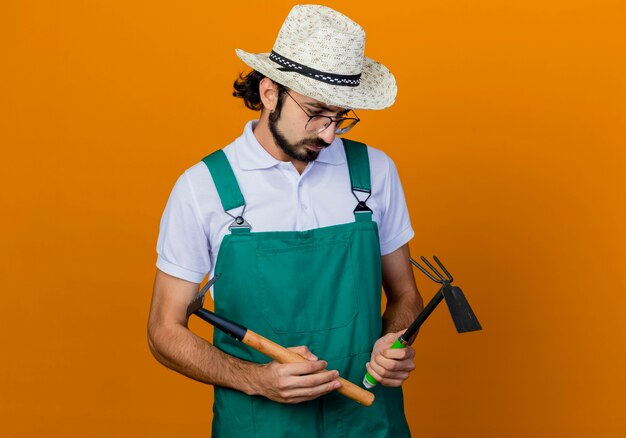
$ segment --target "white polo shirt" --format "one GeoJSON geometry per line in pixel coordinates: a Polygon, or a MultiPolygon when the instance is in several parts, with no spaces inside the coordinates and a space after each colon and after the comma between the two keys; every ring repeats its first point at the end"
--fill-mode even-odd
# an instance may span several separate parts
{"type": "MultiPolygon", "coordinates": [[[[352,192],[346,157],[341,140],[337,136],[332,144],[321,151],[317,159],[309,164],[301,175],[290,162],[277,161],[260,145],[253,133],[257,121],[250,121],[245,127],[243,134],[223,150],[230,162],[246,203],[244,218],[252,227],[251,232],[278,231],[301,231],[351,222],[355,221],[353,211],[357,202],[352,192]]],[[[215,265],[221,242],[234,218],[224,212],[215,185],[205,164],[201,162],[185,171],[175,184],[162,217],[157,245],[157,267],[163,272],[191,282],[200,283],[215,265]]],[[[373,210],[373,219],[378,225],[382,255],[390,253],[407,243],[414,235],[410,222],[404,195],[394,163],[385,153],[368,146],[372,193],[366,204],[373,210]]],[[[241,207],[228,212],[235,216],[240,215],[241,207]]],[[[363,200],[363,193],[358,193],[359,198],[363,200]]]]}

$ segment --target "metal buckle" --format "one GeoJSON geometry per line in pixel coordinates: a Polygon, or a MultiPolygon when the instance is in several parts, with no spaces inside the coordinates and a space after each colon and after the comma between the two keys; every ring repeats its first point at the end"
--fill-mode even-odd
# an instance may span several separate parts
{"type": "Polygon", "coordinates": [[[241,216],[236,216],[238,217],[235,217],[233,222],[229,225],[229,230],[245,228],[247,228],[251,229],[251,225],[241,216]]]}
{"type": "Polygon", "coordinates": [[[356,188],[353,188],[352,191],[353,196],[354,196],[358,203],[353,212],[356,213],[360,213],[367,212],[372,213],[372,211],[366,204],[367,200],[371,197],[371,191],[368,191],[356,188]],[[367,193],[367,197],[363,200],[359,199],[359,198],[355,192],[363,193],[367,193]]]}

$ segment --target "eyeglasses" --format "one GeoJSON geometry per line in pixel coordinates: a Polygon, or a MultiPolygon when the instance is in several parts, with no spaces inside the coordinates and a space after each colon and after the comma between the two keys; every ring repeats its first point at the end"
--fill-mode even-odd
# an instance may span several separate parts
{"type": "Polygon", "coordinates": [[[354,118],[346,117],[339,117],[320,115],[311,115],[290,95],[288,91],[284,91],[298,106],[309,118],[305,126],[305,130],[310,133],[319,134],[329,127],[334,121],[335,125],[335,134],[344,134],[354,127],[360,120],[353,110],[354,118]]]}

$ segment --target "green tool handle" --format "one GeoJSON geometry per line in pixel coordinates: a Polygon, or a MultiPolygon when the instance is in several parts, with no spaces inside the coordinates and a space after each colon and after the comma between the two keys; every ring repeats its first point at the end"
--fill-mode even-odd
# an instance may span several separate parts
{"type": "MultiPolygon", "coordinates": [[[[443,299],[442,287],[433,297],[427,305],[408,328],[394,343],[390,348],[405,348],[410,341],[410,340],[417,332],[423,323],[430,315],[437,306],[443,299]]],[[[368,389],[370,389],[379,383],[367,371],[362,384],[368,389]]]]}
{"type": "MultiPolygon", "coordinates": [[[[363,380],[363,384],[366,388],[370,389],[378,384],[378,382],[375,378],[371,376],[369,372],[366,372],[365,376],[363,380]]],[[[403,340],[402,336],[400,336],[394,343],[390,348],[395,349],[402,348],[406,348],[406,346],[403,340]]]]}
{"type": "Polygon", "coordinates": [[[401,338],[398,338],[390,348],[396,349],[397,348],[405,348],[406,346],[407,345],[403,344],[401,338]]]}

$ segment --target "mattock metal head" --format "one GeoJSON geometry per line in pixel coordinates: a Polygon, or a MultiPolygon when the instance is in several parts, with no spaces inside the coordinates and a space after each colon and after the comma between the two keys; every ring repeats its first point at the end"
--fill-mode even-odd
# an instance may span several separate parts
{"type": "Polygon", "coordinates": [[[446,275],[445,278],[424,256],[419,257],[434,273],[438,278],[436,278],[429,272],[412,258],[409,258],[410,262],[419,269],[432,280],[440,284],[446,283],[448,284],[452,283],[454,279],[437,257],[433,255],[433,258],[446,275]]]}
{"type": "Polygon", "coordinates": [[[190,303],[187,308],[186,315],[187,319],[192,314],[203,307],[204,303],[205,294],[209,289],[218,279],[222,273],[215,275],[212,279],[208,280],[204,287],[203,287],[190,303]]]}
{"type": "Polygon", "coordinates": [[[482,328],[461,289],[456,286],[450,286],[453,281],[452,276],[436,256],[432,257],[445,274],[445,278],[425,257],[421,256],[421,260],[429,267],[432,273],[411,258],[409,258],[410,262],[419,269],[432,280],[442,285],[432,301],[433,305],[429,304],[425,310],[428,310],[423,319],[425,319],[441,300],[441,296],[444,298],[452,319],[458,332],[461,333],[483,329],[482,328]]]}

